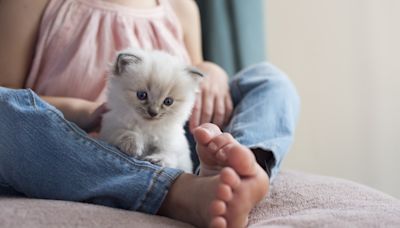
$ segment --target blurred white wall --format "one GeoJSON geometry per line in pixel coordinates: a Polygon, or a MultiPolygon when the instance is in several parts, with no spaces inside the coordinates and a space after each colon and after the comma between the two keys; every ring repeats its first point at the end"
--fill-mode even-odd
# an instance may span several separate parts
{"type": "Polygon", "coordinates": [[[320,174],[346,178],[365,184],[400,198],[400,20],[400,0],[304,0],[300,1],[284,0],[266,0],[267,47],[268,59],[286,72],[294,82],[302,99],[302,109],[295,142],[284,164],[284,169],[295,169],[320,174]]]}

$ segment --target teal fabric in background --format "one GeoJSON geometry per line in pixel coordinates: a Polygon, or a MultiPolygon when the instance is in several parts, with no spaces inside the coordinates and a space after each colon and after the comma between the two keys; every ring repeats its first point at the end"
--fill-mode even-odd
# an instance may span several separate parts
{"type": "Polygon", "coordinates": [[[199,6],[201,16],[202,28],[203,50],[205,59],[216,63],[225,69],[230,76],[234,75],[238,71],[249,65],[265,60],[266,56],[264,22],[264,4],[265,0],[196,0],[199,6]]]}

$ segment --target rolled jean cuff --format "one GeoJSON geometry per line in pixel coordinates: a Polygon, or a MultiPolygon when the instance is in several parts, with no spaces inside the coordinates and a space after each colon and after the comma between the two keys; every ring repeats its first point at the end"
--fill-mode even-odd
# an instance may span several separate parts
{"type": "Polygon", "coordinates": [[[152,214],[156,214],[161,206],[164,200],[167,195],[170,188],[175,181],[184,171],[166,167],[155,172],[152,179],[143,201],[137,210],[145,213],[152,214]]]}
{"type": "Polygon", "coordinates": [[[266,167],[266,168],[270,170],[269,177],[270,182],[272,182],[280,170],[280,165],[283,158],[281,155],[286,153],[282,153],[282,148],[280,148],[277,144],[271,143],[261,143],[263,144],[258,144],[247,146],[251,149],[260,149],[266,152],[267,153],[272,153],[274,161],[275,162],[271,162],[267,161],[265,162],[270,166],[266,167]]]}

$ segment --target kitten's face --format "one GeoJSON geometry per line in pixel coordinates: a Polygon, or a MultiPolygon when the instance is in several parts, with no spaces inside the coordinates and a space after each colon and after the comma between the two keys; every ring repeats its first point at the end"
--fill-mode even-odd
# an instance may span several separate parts
{"type": "Polygon", "coordinates": [[[182,77],[190,77],[189,75],[183,72],[178,72],[174,73],[173,71],[169,72],[175,79],[173,80],[166,80],[168,76],[165,71],[163,75],[166,77],[163,81],[159,76],[159,72],[153,72],[158,70],[154,70],[146,75],[140,80],[137,80],[129,86],[125,88],[125,95],[127,103],[132,106],[137,113],[144,119],[149,120],[156,120],[176,116],[185,111],[191,104],[194,98],[195,91],[194,88],[189,85],[185,87],[185,83],[179,82],[182,77]]]}
{"type": "Polygon", "coordinates": [[[139,116],[148,121],[167,120],[173,120],[178,119],[184,121],[189,117],[194,101],[197,88],[200,81],[200,76],[195,73],[190,73],[188,69],[174,57],[162,52],[154,51],[147,52],[137,51],[120,54],[115,66],[113,81],[117,81],[119,88],[125,97],[126,105],[130,106],[139,116]]]}

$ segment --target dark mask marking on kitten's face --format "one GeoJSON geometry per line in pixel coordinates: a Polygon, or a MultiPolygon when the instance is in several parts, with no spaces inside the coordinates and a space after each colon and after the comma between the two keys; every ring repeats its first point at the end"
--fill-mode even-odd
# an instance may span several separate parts
{"type": "MultiPolygon", "coordinates": [[[[162,119],[165,115],[169,113],[173,113],[174,106],[180,103],[180,100],[174,100],[173,96],[168,95],[166,97],[158,93],[155,93],[151,91],[140,90],[136,92],[134,105],[137,111],[144,119],[152,121],[162,119]]],[[[131,93],[133,91],[128,91],[131,93]]]]}
{"type": "Polygon", "coordinates": [[[155,121],[163,119],[167,121],[183,121],[190,113],[190,106],[194,99],[196,87],[204,75],[197,69],[193,67],[188,67],[160,54],[153,57],[143,52],[140,51],[136,52],[119,54],[114,65],[114,80],[120,80],[126,99],[128,105],[135,110],[136,114],[146,121],[155,121]],[[167,63],[171,60],[171,64],[167,63]]]}

